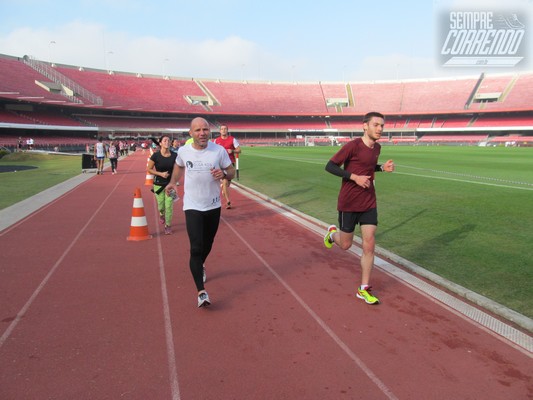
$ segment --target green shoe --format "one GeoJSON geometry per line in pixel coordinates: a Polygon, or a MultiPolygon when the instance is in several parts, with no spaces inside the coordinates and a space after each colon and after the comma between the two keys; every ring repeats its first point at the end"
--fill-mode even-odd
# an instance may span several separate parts
{"type": "Polygon", "coordinates": [[[356,295],[356,297],[357,297],[364,300],[367,304],[377,304],[379,303],[379,299],[370,293],[371,287],[369,286],[365,289],[358,288],[356,295]]]}
{"type": "Polygon", "coordinates": [[[325,236],[324,237],[324,244],[326,248],[332,248],[334,243],[331,239],[331,235],[336,232],[337,232],[337,229],[335,225],[330,225],[332,226],[329,226],[328,230],[325,236]]]}

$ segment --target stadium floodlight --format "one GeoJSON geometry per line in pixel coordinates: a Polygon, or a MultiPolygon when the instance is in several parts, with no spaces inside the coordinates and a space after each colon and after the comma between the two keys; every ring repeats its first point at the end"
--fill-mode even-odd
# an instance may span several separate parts
{"type": "Polygon", "coordinates": [[[50,41],[48,46],[49,48],[49,61],[51,66],[54,67],[55,65],[52,60],[52,45],[54,45],[57,43],[53,40],[51,41],[50,41]]]}

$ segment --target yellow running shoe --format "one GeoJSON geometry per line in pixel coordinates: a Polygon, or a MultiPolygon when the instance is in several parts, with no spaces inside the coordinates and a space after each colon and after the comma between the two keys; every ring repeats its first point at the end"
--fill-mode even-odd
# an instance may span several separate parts
{"type": "Polygon", "coordinates": [[[330,225],[332,226],[329,226],[328,230],[325,236],[324,237],[324,244],[326,248],[332,248],[334,243],[331,239],[331,235],[336,232],[337,232],[337,229],[335,225],[330,225]]]}
{"type": "Polygon", "coordinates": [[[356,296],[357,297],[364,300],[367,304],[379,304],[379,299],[371,294],[370,291],[371,291],[371,287],[369,286],[365,288],[367,289],[362,289],[359,287],[357,291],[356,296]]]}

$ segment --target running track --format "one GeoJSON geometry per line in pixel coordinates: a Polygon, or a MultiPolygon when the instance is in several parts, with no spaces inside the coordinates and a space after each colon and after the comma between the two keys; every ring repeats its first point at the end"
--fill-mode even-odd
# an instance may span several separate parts
{"type": "Polygon", "coordinates": [[[223,210],[220,229],[207,265],[208,279],[206,287],[214,304],[208,309],[197,309],[195,288],[188,267],[188,243],[180,200],[175,209],[173,236],[162,236],[153,195],[144,184],[146,157],[139,152],[119,162],[120,174],[89,177],[85,182],[0,233],[1,258],[0,281],[0,399],[428,399],[533,399],[533,372],[532,353],[467,318],[403,280],[376,267],[372,283],[383,304],[371,307],[353,298],[354,288],[359,276],[357,255],[337,249],[326,250],[322,244],[322,227],[313,227],[241,190],[233,190],[234,210],[223,210]],[[140,186],[152,240],[128,242],[134,190],[140,186]]]}

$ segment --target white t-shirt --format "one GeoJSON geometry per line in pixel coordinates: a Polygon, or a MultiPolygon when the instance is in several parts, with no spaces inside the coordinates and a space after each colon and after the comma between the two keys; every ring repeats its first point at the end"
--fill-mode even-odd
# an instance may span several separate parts
{"type": "Polygon", "coordinates": [[[180,147],[177,154],[176,161],[177,165],[185,168],[184,179],[184,187],[183,210],[191,209],[201,211],[206,211],[221,207],[220,192],[220,181],[212,177],[211,170],[219,168],[223,169],[227,168],[232,164],[226,151],[223,147],[212,142],[208,142],[207,147],[201,150],[194,149],[191,144],[180,147]]]}
{"type": "Polygon", "coordinates": [[[97,142],[95,146],[96,148],[96,157],[105,157],[105,147],[103,143],[101,142],[97,142]]]}

